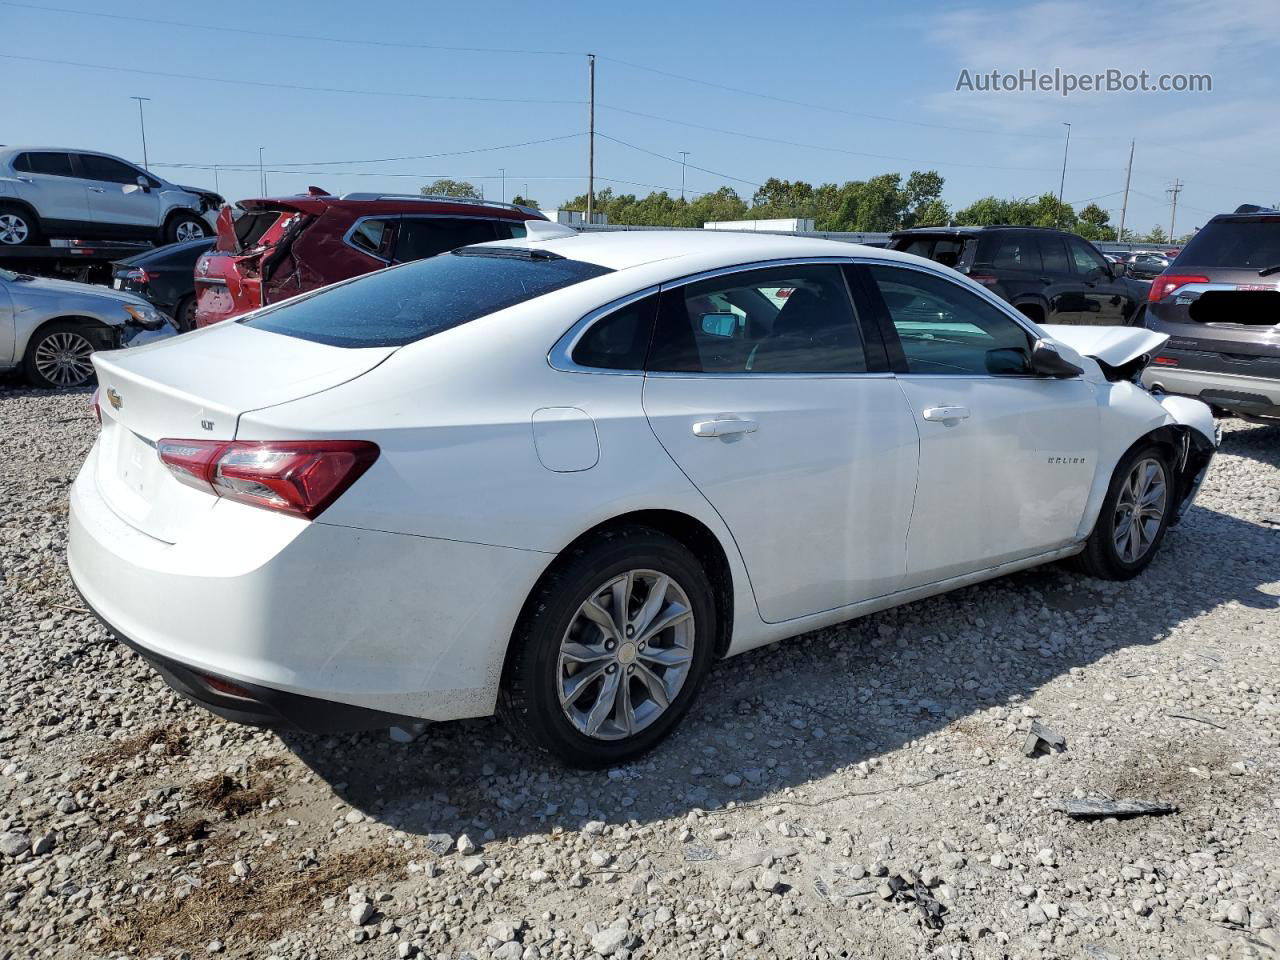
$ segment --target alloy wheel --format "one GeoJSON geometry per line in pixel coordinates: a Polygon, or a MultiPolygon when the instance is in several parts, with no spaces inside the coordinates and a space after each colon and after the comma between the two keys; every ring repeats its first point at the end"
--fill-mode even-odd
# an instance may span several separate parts
{"type": "Polygon", "coordinates": [[[184,220],[178,224],[175,230],[175,239],[179,242],[184,242],[203,238],[205,234],[203,227],[198,223],[192,220],[184,220]]]}
{"type": "Polygon", "coordinates": [[[560,704],[567,718],[580,733],[598,740],[620,740],[631,736],[653,724],[674,702],[690,673],[694,655],[695,623],[691,604],[685,591],[673,578],[656,570],[631,570],[599,585],[577,609],[561,641],[557,671],[560,704]]]}
{"type": "Polygon", "coordinates": [[[0,214],[0,244],[9,245],[22,245],[30,235],[30,227],[21,216],[11,213],[0,214]]]}
{"type": "Polygon", "coordinates": [[[1161,527],[1167,505],[1167,480],[1165,465],[1156,458],[1145,458],[1135,465],[1124,482],[1116,506],[1113,530],[1113,538],[1117,554],[1124,563],[1136,563],[1149,552],[1161,527]]]}
{"type": "Polygon", "coordinates": [[[90,358],[94,350],[92,343],[83,335],[66,330],[49,334],[38,344],[34,353],[34,366],[41,376],[54,385],[65,387],[78,386],[87,382],[93,375],[93,367],[90,358]]]}

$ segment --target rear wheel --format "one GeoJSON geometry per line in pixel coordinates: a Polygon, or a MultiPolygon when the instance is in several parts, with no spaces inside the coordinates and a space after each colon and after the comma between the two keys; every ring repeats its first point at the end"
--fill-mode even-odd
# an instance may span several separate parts
{"type": "Polygon", "coordinates": [[[196,214],[188,212],[173,214],[166,223],[164,234],[165,243],[182,242],[199,239],[208,236],[210,231],[206,222],[196,214]]]}
{"type": "Polygon", "coordinates": [[[174,312],[174,320],[180,333],[188,332],[195,329],[196,300],[194,294],[182,298],[177,305],[174,312]]]}
{"type": "Polygon", "coordinates": [[[656,531],[640,526],[607,532],[575,549],[541,583],[514,633],[498,710],[511,732],[570,766],[596,768],[626,762],[653,747],[673,729],[690,705],[712,661],[715,632],[715,607],[710,585],[698,561],[685,546],[656,531]]]}
{"type": "Polygon", "coordinates": [[[60,321],[48,325],[37,331],[29,341],[24,358],[24,371],[29,384],[42,388],[67,388],[81,386],[91,381],[95,375],[90,358],[96,348],[83,326],[73,321],[60,321]]]}
{"type": "Polygon", "coordinates": [[[1142,572],[1150,563],[1164,536],[1173,513],[1174,481],[1167,454],[1162,447],[1150,443],[1128,454],[1117,467],[1094,529],[1083,552],[1073,559],[1077,568],[1090,575],[1105,579],[1127,580],[1142,572]]]}
{"type": "Polygon", "coordinates": [[[12,204],[0,203],[0,246],[12,246],[35,245],[40,241],[40,233],[38,219],[23,207],[12,204]]]}

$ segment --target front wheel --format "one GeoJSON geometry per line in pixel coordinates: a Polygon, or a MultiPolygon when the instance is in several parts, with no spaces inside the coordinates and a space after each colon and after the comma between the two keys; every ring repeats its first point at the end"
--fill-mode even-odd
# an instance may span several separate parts
{"type": "Polygon", "coordinates": [[[1129,453],[1117,467],[1094,529],[1083,552],[1074,558],[1075,566],[1084,573],[1104,579],[1127,580],[1142,572],[1151,562],[1164,536],[1173,513],[1174,501],[1173,473],[1165,449],[1152,443],[1129,453]]]}
{"type": "Polygon", "coordinates": [[[200,217],[192,212],[173,215],[167,222],[164,233],[164,240],[168,243],[183,242],[200,239],[209,235],[209,229],[207,223],[200,217]]]}
{"type": "Polygon", "coordinates": [[[627,762],[653,747],[671,731],[687,711],[711,663],[716,634],[716,613],[711,587],[699,562],[684,545],[654,530],[637,526],[606,532],[567,553],[539,585],[514,633],[498,710],[510,730],[531,745],[574,767],[597,768],[627,762]]]}
{"type": "Polygon", "coordinates": [[[82,326],[72,321],[61,321],[47,325],[36,332],[29,341],[24,357],[24,371],[29,384],[42,388],[62,388],[79,387],[91,381],[96,375],[90,358],[96,348],[82,326]]]}

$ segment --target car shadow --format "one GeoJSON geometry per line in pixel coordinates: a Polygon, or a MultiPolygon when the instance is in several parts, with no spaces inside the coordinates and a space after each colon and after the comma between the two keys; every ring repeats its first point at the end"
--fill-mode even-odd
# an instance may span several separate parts
{"type": "Polygon", "coordinates": [[[1039,568],[811,633],[717,663],[685,720],[670,739],[632,765],[612,771],[584,772],[564,769],[515,742],[492,718],[434,725],[412,745],[393,743],[384,732],[337,737],[283,734],[285,744],[352,807],[408,834],[469,831],[474,837],[513,838],[559,826],[576,830],[586,819],[646,823],[725,805],[761,800],[875,759],[980,710],[1025,701],[1046,683],[1074,668],[1086,668],[1122,648],[1157,643],[1182,623],[1227,603],[1274,611],[1280,601],[1260,589],[1280,570],[1280,539],[1274,530],[1196,505],[1167,537],[1161,553],[1143,576],[1123,584],[1089,579],[1056,566],[1039,568]],[[1187,555],[1213,557],[1188,578],[1187,555]]]}

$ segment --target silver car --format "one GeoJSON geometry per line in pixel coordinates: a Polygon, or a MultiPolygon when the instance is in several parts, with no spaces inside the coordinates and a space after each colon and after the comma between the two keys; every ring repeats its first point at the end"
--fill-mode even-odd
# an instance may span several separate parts
{"type": "Polygon", "coordinates": [[[98,152],[60,148],[12,147],[0,149],[0,246],[37,245],[51,238],[77,238],[90,240],[135,239],[164,243],[189,240],[214,234],[212,218],[225,202],[218,194],[198,188],[174,185],[120,158],[98,152]]]}
{"type": "Polygon", "coordinates": [[[0,373],[20,370],[31,385],[46,388],[80,386],[94,379],[94,372],[90,357],[95,351],[134,346],[177,334],[169,319],[140,297],[98,286],[29,276],[0,268],[0,373]]]}

